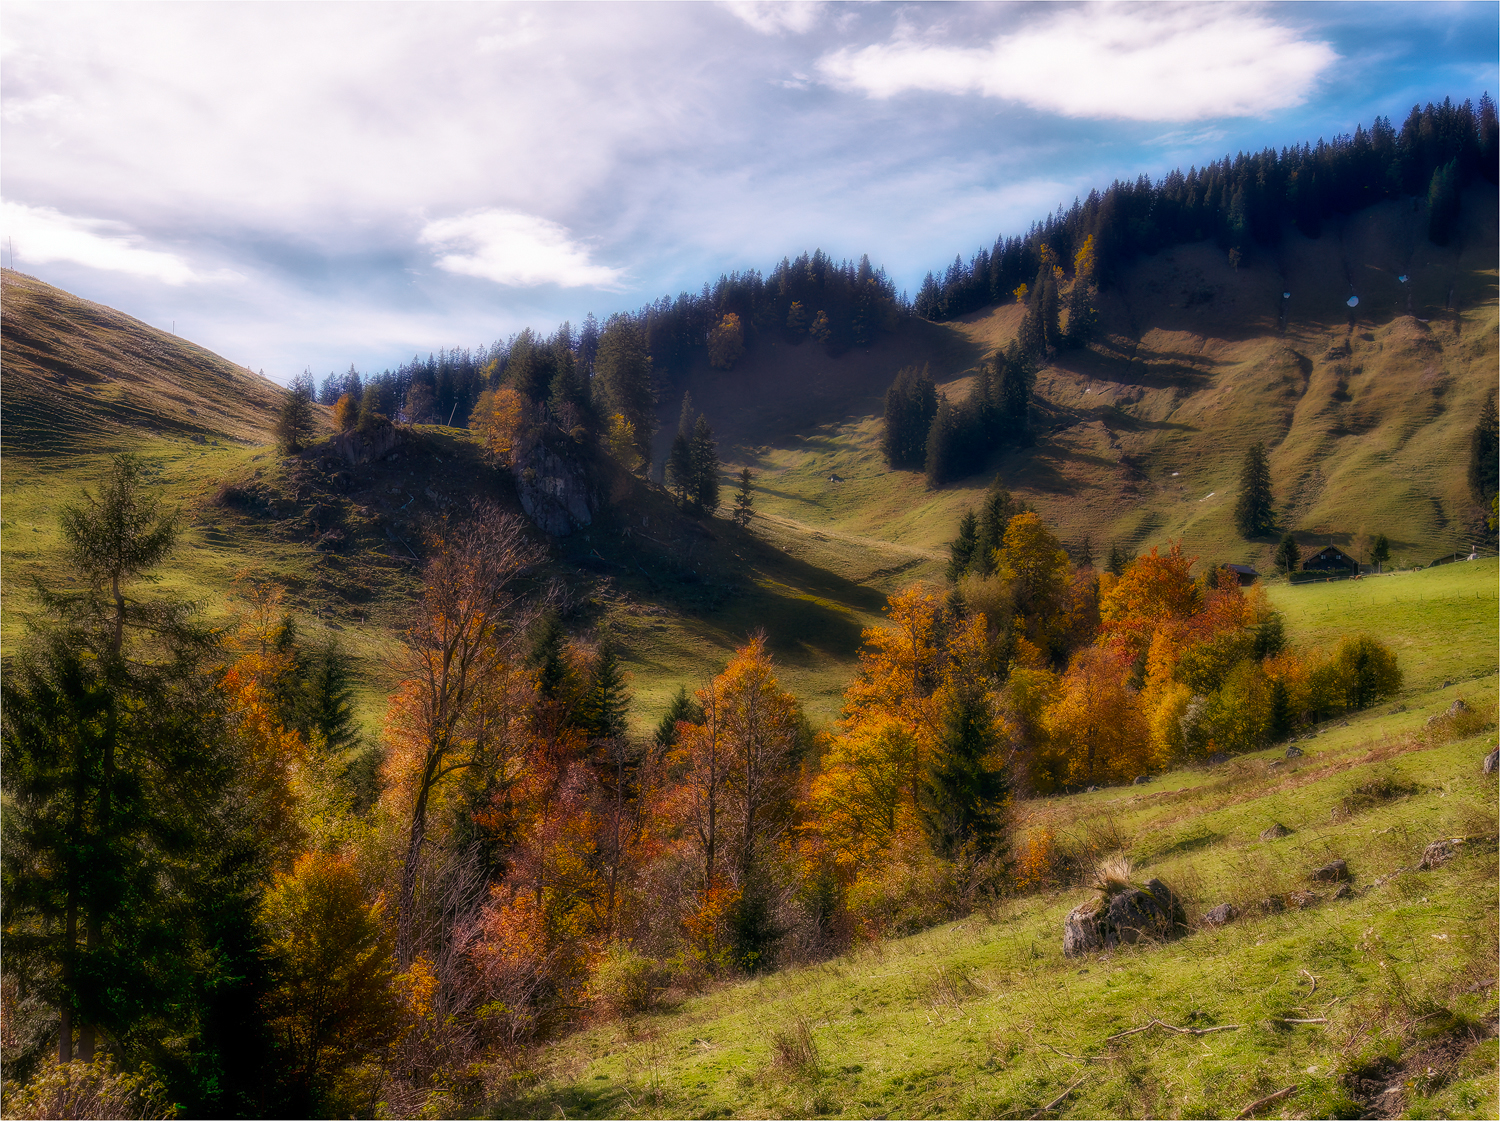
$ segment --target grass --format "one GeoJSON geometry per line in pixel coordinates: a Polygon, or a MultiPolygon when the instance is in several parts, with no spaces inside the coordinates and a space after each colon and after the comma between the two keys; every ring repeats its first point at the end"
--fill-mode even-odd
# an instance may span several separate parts
{"type": "Polygon", "coordinates": [[[1053,1116],[1225,1117],[1292,1086],[1258,1116],[1493,1117],[1497,1110],[1494,976],[1496,935],[1495,782],[1478,763],[1496,745],[1494,647],[1462,642],[1441,672],[1463,678],[1466,699],[1490,724],[1480,735],[1443,743],[1427,724],[1455,695],[1418,666],[1444,647],[1451,624],[1493,629],[1494,609],[1472,599],[1473,586],[1495,580],[1493,563],[1390,580],[1386,587],[1427,599],[1441,613],[1433,624],[1418,610],[1397,617],[1379,581],[1277,590],[1297,640],[1390,626],[1404,640],[1409,686],[1398,701],[1322,728],[1297,760],[1267,750],[1215,767],[1175,771],[1148,785],[1023,804],[1019,830],[1048,827],[1061,837],[1113,839],[1144,879],[1158,875],[1185,898],[1192,930],[1179,941],[1066,960],[1061,953],[1061,918],[1090,891],[1082,886],[1007,899],[991,911],[899,940],[866,944],[844,957],[714,989],[657,1014],[604,1022],[550,1045],[519,1096],[494,1104],[494,1113],[513,1116],[869,1117],[1032,1116],[1051,1102],[1053,1116]],[[1431,840],[1470,837],[1454,859],[1432,871],[1415,870],[1431,840]],[[1309,871],[1337,857],[1349,861],[1351,894],[1308,880],[1309,871]],[[1316,888],[1319,898],[1305,909],[1262,912],[1262,898],[1316,888]],[[1224,927],[1206,927],[1200,916],[1224,901],[1237,905],[1242,916],[1224,927]],[[1160,1026],[1122,1036],[1155,1020],[1203,1034],[1182,1034],[1160,1026]],[[1259,839],[1274,822],[1291,830],[1285,837],[1259,839]]]}

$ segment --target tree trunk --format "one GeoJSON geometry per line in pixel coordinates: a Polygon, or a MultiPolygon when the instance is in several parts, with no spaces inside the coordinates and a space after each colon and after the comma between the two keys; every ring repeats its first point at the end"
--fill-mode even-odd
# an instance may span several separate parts
{"type": "Polygon", "coordinates": [[[420,851],[425,839],[425,811],[430,785],[425,777],[414,806],[407,854],[403,866],[397,920],[397,951],[398,963],[403,970],[409,966],[413,958],[414,940],[412,927],[414,920],[412,913],[418,862],[420,857],[420,851]]]}

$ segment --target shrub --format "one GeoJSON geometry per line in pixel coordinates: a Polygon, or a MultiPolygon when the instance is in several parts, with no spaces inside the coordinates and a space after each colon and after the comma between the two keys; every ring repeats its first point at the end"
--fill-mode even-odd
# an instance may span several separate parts
{"type": "Polygon", "coordinates": [[[1378,640],[1368,635],[1360,635],[1342,640],[1333,660],[1337,668],[1345,706],[1350,709],[1363,709],[1379,699],[1397,693],[1402,685],[1402,674],[1393,651],[1378,640]]]}
{"type": "Polygon", "coordinates": [[[89,1064],[79,1061],[48,1065],[25,1087],[17,1089],[7,1085],[4,1104],[4,1115],[9,1118],[36,1119],[71,1118],[168,1118],[176,1116],[176,1109],[168,1101],[165,1090],[149,1066],[134,1074],[116,1070],[109,1056],[102,1055],[89,1064]]]}
{"type": "Polygon", "coordinates": [[[636,1014],[650,1010],[655,1004],[662,985],[662,973],[656,963],[637,953],[626,944],[615,942],[609,945],[594,974],[592,988],[594,1000],[604,1008],[618,1015],[636,1014]]]}

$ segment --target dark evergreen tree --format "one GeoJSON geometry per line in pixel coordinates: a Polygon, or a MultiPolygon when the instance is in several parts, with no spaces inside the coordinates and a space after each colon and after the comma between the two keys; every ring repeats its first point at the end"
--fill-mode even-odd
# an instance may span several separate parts
{"type": "Polygon", "coordinates": [[[925,470],[929,486],[936,487],[958,476],[960,430],[960,411],[950,404],[946,397],[940,397],[927,437],[925,456],[925,470]]]}
{"type": "Polygon", "coordinates": [[[1273,560],[1278,572],[1288,575],[1298,570],[1300,566],[1300,550],[1293,536],[1289,533],[1283,535],[1276,550],[1273,560]]]}
{"type": "Polygon", "coordinates": [[[991,766],[988,759],[1000,736],[983,690],[972,688],[960,691],[946,707],[938,743],[919,794],[918,816],[933,852],[946,859],[953,859],[965,849],[991,855],[1002,850],[1004,838],[1004,804],[1009,787],[1002,770],[991,766]]]}
{"type": "Polygon", "coordinates": [[[1085,347],[1098,331],[1097,292],[1092,284],[1080,279],[1075,281],[1069,293],[1067,302],[1068,322],[1065,342],[1075,348],[1085,347]]]}
{"type": "Polygon", "coordinates": [[[1274,501],[1271,490],[1270,472],[1264,445],[1258,442],[1248,449],[1243,460],[1239,481],[1239,492],[1234,513],[1236,526],[1244,537],[1254,537],[1269,533],[1274,529],[1274,501]]]}
{"type": "Polygon", "coordinates": [[[601,409],[605,416],[620,414],[633,426],[638,450],[643,459],[650,461],[652,440],[656,431],[655,400],[651,382],[652,361],[647,348],[645,335],[639,323],[630,316],[616,314],[609,319],[601,336],[595,363],[595,375],[601,409]]]}
{"type": "Polygon", "coordinates": [[[694,417],[692,410],[690,393],[684,393],[678,427],[670,450],[665,469],[666,481],[676,494],[679,505],[686,507],[696,490],[693,464],[692,437],[694,417]]]}
{"type": "Polygon", "coordinates": [[[882,447],[887,464],[893,468],[920,469],[925,465],[927,439],[937,408],[936,390],[926,365],[920,369],[912,366],[900,369],[886,395],[882,447]]]}
{"type": "Polygon", "coordinates": [[[692,500],[695,510],[712,514],[720,507],[719,459],[713,429],[701,414],[695,423],[690,444],[691,469],[693,482],[692,500]]]}
{"type": "Polygon", "coordinates": [[[981,575],[991,575],[995,569],[995,555],[1002,545],[1005,531],[1013,517],[1030,509],[1025,503],[1018,503],[997,477],[987,492],[980,510],[975,554],[971,570],[981,575]]]}
{"type": "Polygon", "coordinates": [[[608,631],[601,631],[596,650],[590,666],[590,677],[579,708],[579,725],[591,739],[620,739],[624,737],[629,700],[614,641],[608,631]]]}
{"type": "Polygon", "coordinates": [[[1428,192],[1429,223],[1428,239],[1437,245],[1447,245],[1452,238],[1460,212],[1460,171],[1457,158],[1433,171],[1428,192]]]}
{"type": "Polygon", "coordinates": [[[1121,576],[1134,558],[1128,553],[1124,549],[1117,541],[1111,544],[1106,567],[1108,572],[1117,577],[1121,576]]]}
{"type": "Polygon", "coordinates": [[[1492,391],[1487,399],[1481,416],[1470,436],[1470,454],[1467,477],[1471,492],[1478,502],[1485,504],[1500,491],[1500,418],[1497,414],[1497,395],[1492,391]]]}
{"type": "Polygon", "coordinates": [[[566,634],[558,613],[554,610],[544,611],[536,624],[527,661],[527,665],[537,670],[539,691],[545,699],[556,700],[570,673],[565,654],[566,634]]]}
{"type": "Polygon", "coordinates": [[[283,454],[293,454],[301,451],[306,445],[314,429],[314,416],[312,406],[315,399],[314,382],[309,369],[290,381],[275,426],[275,434],[278,447],[283,454]]]}
{"type": "Polygon", "coordinates": [[[1384,564],[1390,560],[1390,544],[1386,534],[1377,534],[1372,546],[1372,557],[1379,572],[1384,564]]]}
{"type": "Polygon", "coordinates": [[[678,740],[677,723],[700,723],[703,718],[702,708],[687,690],[686,686],[680,686],[673,698],[668,709],[659,722],[653,736],[654,741],[659,751],[664,751],[676,746],[678,740]]]}
{"type": "Polygon", "coordinates": [[[947,570],[947,576],[950,583],[955,583],[970,571],[978,545],[978,520],[973,510],[967,510],[960,521],[958,535],[949,545],[950,558],[947,570]]]}
{"type": "Polygon", "coordinates": [[[739,477],[739,484],[735,497],[733,513],[733,518],[736,523],[743,528],[748,525],[752,516],[753,496],[753,478],[749,468],[743,467],[739,477]]]}

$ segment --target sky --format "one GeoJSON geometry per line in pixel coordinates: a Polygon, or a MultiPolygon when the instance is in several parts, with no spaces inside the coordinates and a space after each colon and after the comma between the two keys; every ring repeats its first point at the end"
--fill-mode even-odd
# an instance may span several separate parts
{"type": "Polygon", "coordinates": [[[812,249],[852,260],[865,253],[913,296],[924,276],[1118,178],[1153,177],[1236,152],[1332,137],[1385,114],[1398,126],[1414,104],[1499,93],[1500,7],[1493,3],[1259,4],[413,3],[6,3],[0,29],[0,227],[2,263],[181,335],[283,383],[298,372],[377,371],[443,346],[483,347],[514,332],[623,311],[812,249]]]}

